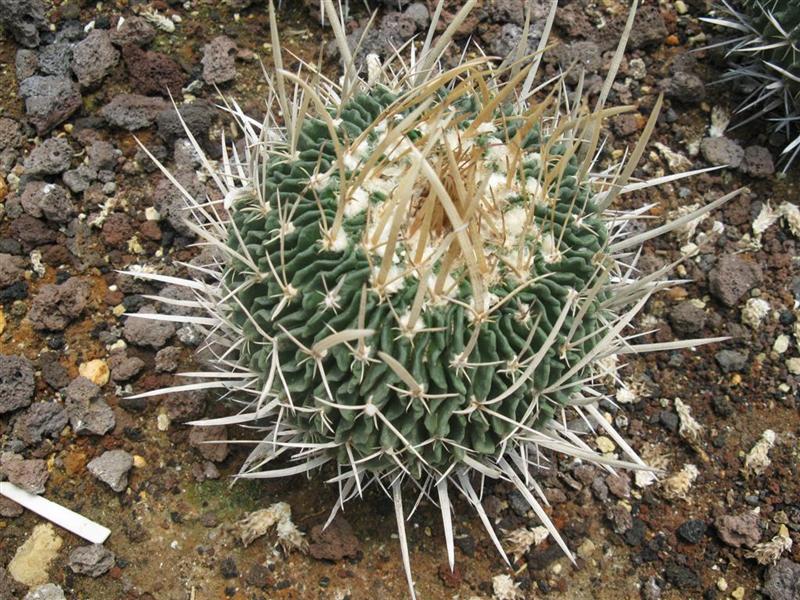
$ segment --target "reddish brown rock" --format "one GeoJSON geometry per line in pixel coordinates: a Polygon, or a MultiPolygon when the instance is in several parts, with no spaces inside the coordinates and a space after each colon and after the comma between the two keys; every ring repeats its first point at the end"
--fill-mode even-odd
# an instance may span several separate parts
{"type": "Polygon", "coordinates": [[[347,558],[356,558],[360,550],[360,544],[349,523],[341,515],[337,515],[333,522],[325,529],[320,525],[315,526],[310,533],[310,539],[309,552],[314,559],[323,560],[337,561],[347,558]]]}
{"type": "Polygon", "coordinates": [[[186,82],[186,75],[178,64],[165,54],[144,50],[134,45],[128,45],[123,50],[123,57],[129,73],[131,86],[137,93],[147,95],[154,94],[180,96],[181,90],[186,82]]]}
{"type": "Polygon", "coordinates": [[[127,247],[127,243],[131,238],[134,232],[130,217],[122,213],[112,213],[106,220],[103,225],[102,232],[105,243],[109,246],[123,249],[127,247]]]}
{"type": "Polygon", "coordinates": [[[160,241],[162,237],[162,233],[157,221],[149,220],[143,223],[140,227],[140,231],[143,237],[150,240],[155,241],[160,241]]]}
{"type": "Polygon", "coordinates": [[[191,446],[197,449],[204,458],[213,462],[222,462],[227,457],[229,450],[227,442],[227,430],[225,426],[211,426],[207,427],[193,427],[189,437],[189,441],[191,446]]]}
{"type": "Polygon", "coordinates": [[[728,306],[733,306],[751,289],[762,281],[763,275],[761,268],[754,262],[748,261],[735,254],[730,254],[722,257],[711,271],[709,277],[709,288],[712,295],[728,306]]]}
{"type": "Polygon", "coordinates": [[[90,285],[77,277],[72,277],[62,284],[58,285],[51,284],[43,285],[34,299],[28,316],[36,330],[63,330],[71,321],[82,313],[88,303],[90,291],[90,285]]]}
{"type": "Polygon", "coordinates": [[[744,546],[752,549],[761,539],[761,532],[758,515],[750,512],[739,515],[722,515],[715,520],[715,525],[720,538],[722,541],[731,546],[737,548],[744,546]]]}

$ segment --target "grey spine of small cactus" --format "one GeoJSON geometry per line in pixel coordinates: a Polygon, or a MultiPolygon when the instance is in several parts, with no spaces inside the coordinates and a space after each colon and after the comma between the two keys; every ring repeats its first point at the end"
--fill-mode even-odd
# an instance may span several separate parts
{"type": "MultiPolygon", "coordinates": [[[[509,561],[480,499],[484,479],[504,480],[515,486],[567,557],[573,556],[548,514],[546,498],[529,467],[547,468],[555,454],[612,468],[648,469],[600,410],[605,382],[616,379],[616,358],[638,352],[690,348],[710,339],[641,344],[631,326],[650,296],[668,286],[670,265],[642,277],[635,266],[644,243],[716,209],[736,192],[653,229],[631,235],[629,224],[644,217],[651,206],[626,211],[616,208],[626,194],[693,175],[681,173],[643,181],[631,177],[656,123],[662,99],[658,99],[640,139],[622,164],[599,168],[603,120],[633,108],[605,106],[634,20],[635,1],[597,103],[590,110],[577,87],[576,102],[567,101],[561,77],[539,83],[537,73],[547,34],[534,55],[526,55],[527,42],[500,64],[483,55],[443,69],[440,59],[477,0],[469,0],[436,39],[443,3],[439,2],[427,35],[412,52],[404,47],[386,64],[369,55],[363,79],[345,38],[344,21],[331,0],[322,2],[341,54],[344,74],[338,84],[307,64],[299,73],[285,70],[274,7],[269,5],[274,67],[269,79],[268,113],[262,123],[247,116],[233,100],[225,104],[245,142],[237,146],[222,142],[222,160],[211,162],[186,130],[220,199],[193,198],[162,165],[164,174],[185,193],[188,226],[222,258],[214,264],[196,268],[196,277],[176,278],[146,269],[131,269],[130,276],[187,287],[197,300],[180,303],[205,311],[206,316],[133,315],[192,324],[204,330],[213,357],[206,371],[187,373],[198,382],[142,393],[139,397],[204,388],[214,388],[235,414],[193,423],[197,426],[244,424],[259,434],[238,478],[257,479],[327,472],[327,480],[340,488],[328,524],[347,500],[361,496],[369,484],[381,487],[394,501],[403,563],[411,596],[415,597],[407,538],[405,494],[412,492],[440,506],[449,564],[455,563],[451,493],[459,493],[475,510],[502,557],[509,561]],[[579,417],[614,440],[624,457],[608,456],[593,449],[568,423],[579,417]]],[[[557,3],[553,1],[544,30],[551,30],[557,3]]]]}
{"type": "Polygon", "coordinates": [[[787,141],[781,153],[784,173],[800,155],[800,3],[795,0],[743,0],[738,3],[725,0],[716,7],[714,16],[702,19],[723,29],[727,37],[709,47],[724,47],[731,67],[718,83],[737,82],[747,94],[737,111],[748,115],[740,125],[762,117],[768,119],[775,131],[785,136],[787,141]]]}

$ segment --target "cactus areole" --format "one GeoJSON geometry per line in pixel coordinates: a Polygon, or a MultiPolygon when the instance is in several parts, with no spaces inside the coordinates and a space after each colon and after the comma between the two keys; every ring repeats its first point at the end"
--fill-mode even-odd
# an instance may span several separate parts
{"type": "MultiPolygon", "coordinates": [[[[201,160],[221,199],[187,197],[190,228],[220,257],[211,265],[195,266],[197,277],[180,279],[144,269],[132,271],[138,277],[186,286],[196,301],[161,300],[196,310],[192,315],[135,315],[184,322],[205,330],[212,358],[207,371],[186,374],[199,381],[141,395],[214,387],[235,414],[194,425],[245,425],[259,433],[238,478],[266,478],[320,472],[340,489],[340,498],[330,516],[369,485],[378,484],[393,496],[405,569],[412,597],[414,592],[405,527],[403,490],[412,490],[440,505],[449,562],[454,560],[451,491],[459,493],[475,510],[504,559],[503,547],[479,501],[484,478],[506,480],[519,490],[557,545],[572,556],[544,508],[547,503],[528,466],[549,467],[555,454],[609,466],[647,468],[598,409],[619,354],[694,346],[707,340],[638,345],[630,325],[649,297],[665,286],[668,267],[639,278],[635,265],[642,243],[715,209],[735,193],[649,231],[629,235],[627,225],[648,209],[611,209],[628,192],[692,175],[686,172],[646,182],[630,178],[659,115],[659,97],[638,143],[622,165],[598,165],[603,120],[631,109],[604,106],[634,20],[635,1],[607,80],[592,110],[585,100],[564,101],[560,79],[541,84],[536,77],[544,39],[536,55],[524,56],[527,44],[502,63],[479,55],[445,70],[438,65],[450,39],[476,2],[469,0],[434,44],[440,3],[427,37],[413,53],[400,53],[387,65],[370,55],[362,80],[331,0],[322,2],[340,50],[345,74],[337,85],[313,69],[310,78],[284,70],[274,10],[270,5],[275,67],[270,79],[270,111],[262,123],[247,117],[233,101],[227,106],[245,140],[239,145],[224,144],[221,161],[201,160]],[[576,418],[589,422],[617,442],[620,457],[596,452],[569,424],[576,418]]],[[[549,32],[555,13],[554,2],[544,29],[549,32]]]]}

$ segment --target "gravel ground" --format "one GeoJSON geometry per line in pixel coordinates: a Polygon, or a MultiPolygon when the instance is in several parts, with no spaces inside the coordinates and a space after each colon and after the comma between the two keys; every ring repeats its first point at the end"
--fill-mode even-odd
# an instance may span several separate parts
{"type": "MultiPolygon", "coordinates": [[[[226,122],[215,86],[257,117],[267,90],[258,60],[270,57],[267,13],[259,0],[118,2],[0,0],[0,21],[6,20],[6,38],[0,38],[0,477],[96,520],[113,531],[105,545],[91,545],[0,497],[0,598],[171,599],[402,599],[406,594],[391,502],[374,491],[350,505],[326,532],[320,531],[336,495],[318,479],[228,484],[246,451],[225,441],[243,434],[218,427],[192,431],[183,422],[225,412],[203,391],[138,400],[128,395],[178,383],[177,372],[193,369],[197,330],[125,317],[150,310],[146,293],[181,298],[181,291],[124,277],[117,272],[135,264],[184,275],[183,261],[204,260],[181,216],[180,198],[139,148],[137,138],[196,195],[207,189],[168,96],[212,157],[226,122]],[[306,535],[308,553],[283,551],[272,533],[250,540],[241,519],[268,506],[306,535]]],[[[601,407],[638,452],[666,473],[656,481],[564,460],[537,475],[552,506],[552,517],[579,558],[573,566],[549,540],[519,551],[512,569],[505,567],[467,506],[456,523],[456,571],[448,570],[437,509],[423,504],[408,529],[420,599],[523,598],[800,599],[800,501],[798,389],[800,385],[798,170],[781,175],[772,162],[781,144],[756,123],[731,130],[725,126],[740,96],[713,83],[725,66],[720,55],[700,49],[716,34],[698,19],[709,11],[704,0],[644,1],[610,101],[637,109],[609,122],[606,161],[616,160],[637,137],[660,91],[666,94],[666,107],[636,176],[653,177],[694,168],[729,165],[684,181],[625,197],[626,208],[657,202],[657,220],[745,186],[741,196],[688,229],[648,245],[642,263],[650,269],[688,255],[676,275],[687,281],[653,298],[638,321],[646,341],[726,335],[727,341],[698,349],[633,358],[619,373],[633,393],[601,407]]],[[[597,93],[628,9],[619,1],[566,0],[558,10],[553,47],[544,58],[548,75],[577,62],[586,70],[585,89],[597,93]]],[[[459,43],[477,42],[490,53],[506,54],[522,33],[522,0],[485,0],[460,30],[459,43]]],[[[426,3],[385,0],[361,52],[385,53],[428,26],[426,3]]],[[[313,63],[332,32],[319,26],[316,0],[284,0],[278,19],[286,50],[313,63]]],[[[506,485],[487,485],[483,502],[489,516],[506,535],[539,525],[521,497],[506,485]]],[[[360,6],[346,26],[357,40],[368,15],[360,6]]],[[[612,440],[588,432],[589,441],[605,452],[618,452],[612,440]]],[[[547,8],[534,1],[534,44],[547,8]]],[[[444,11],[449,16],[462,2],[451,0],[444,11]]]]}

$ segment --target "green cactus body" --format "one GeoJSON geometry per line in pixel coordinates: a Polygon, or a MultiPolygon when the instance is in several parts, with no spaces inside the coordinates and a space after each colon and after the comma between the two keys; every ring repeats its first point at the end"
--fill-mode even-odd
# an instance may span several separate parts
{"type": "MultiPolygon", "coordinates": [[[[403,321],[419,293],[419,279],[398,247],[391,269],[396,278],[381,289],[375,275],[381,256],[365,247],[368,203],[374,214],[386,199],[386,190],[372,189],[366,199],[351,196],[343,225],[346,240],[340,248],[326,247],[323,237],[324,222],[333,223],[339,199],[337,173],[315,186],[311,174],[329,171],[337,157],[325,122],[310,119],[304,124],[295,160],[271,159],[261,192],[269,207],[263,211],[251,197],[240,200],[232,212],[237,231],[227,241],[234,251],[248,254],[267,277],[248,285],[251,275],[243,262],[234,262],[226,275],[229,289],[240,289],[230,316],[244,331],[243,361],[267,379],[273,350],[277,347],[285,383],[274,381],[274,388],[297,409],[284,417],[314,443],[336,442],[330,451],[341,465],[362,458],[370,469],[384,469],[392,464],[391,453],[406,451],[405,467],[419,476],[421,459],[431,467],[443,469],[463,458],[464,450],[494,456],[519,423],[533,429],[551,418],[557,405],[563,405],[587,369],[581,369],[560,382],[566,371],[594,347],[599,326],[597,307],[604,297],[598,294],[576,324],[570,316],[562,320],[557,339],[530,378],[509,392],[524,363],[551,334],[570,292],[592,289],[608,235],[589,200],[589,188],[577,184],[578,160],[570,158],[561,179],[550,187],[551,202],[536,204],[531,223],[522,225],[515,240],[487,240],[493,257],[516,252],[520,245],[534,257],[522,278],[512,267],[498,266],[488,289],[494,300],[511,297],[479,325],[470,309],[472,290],[463,265],[446,276],[452,283],[439,302],[428,301],[412,331],[403,331],[403,321]],[[376,332],[360,345],[338,344],[316,360],[307,352],[334,332],[365,327],[376,332]],[[415,394],[385,362],[373,360],[378,351],[396,359],[422,388],[415,394]],[[374,403],[391,425],[364,411],[344,407],[374,403]],[[469,356],[463,356],[475,327],[480,329],[469,356]],[[487,413],[479,408],[482,402],[503,396],[487,413]],[[560,242],[547,253],[546,237],[560,242]],[[580,342],[564,349],[567,336],[580,342]],[[555,384],[556,390],[540,395],[555,384]]],[[[343,145],[375,126],[395,98],[383,87],[356,96],[341,112],[340,141],[343,145]]],[[[526,135],[523,144],[524,178],[537,183],[541,168],[541,142],[536,132],[526,135]]],[[[476,136],[485,161],[497,145],[504,146],[514,137],[519,120],[512,117],[493,135],[476,136]]],[[[535,198],[523,187],[503,198],[497,211],[518,221],[535,198]]],[[[372,150],[377,136],[372,130],[363,149],[362,163],[372,150]]],[[[442,270],[443,257],[432,267],[431,280],[442,270]]],[[[563,146],[551,149],[551,161],[559,160],[563,146]]],[[[412,128],[406,139],[419,133],[412,128]]]]}

